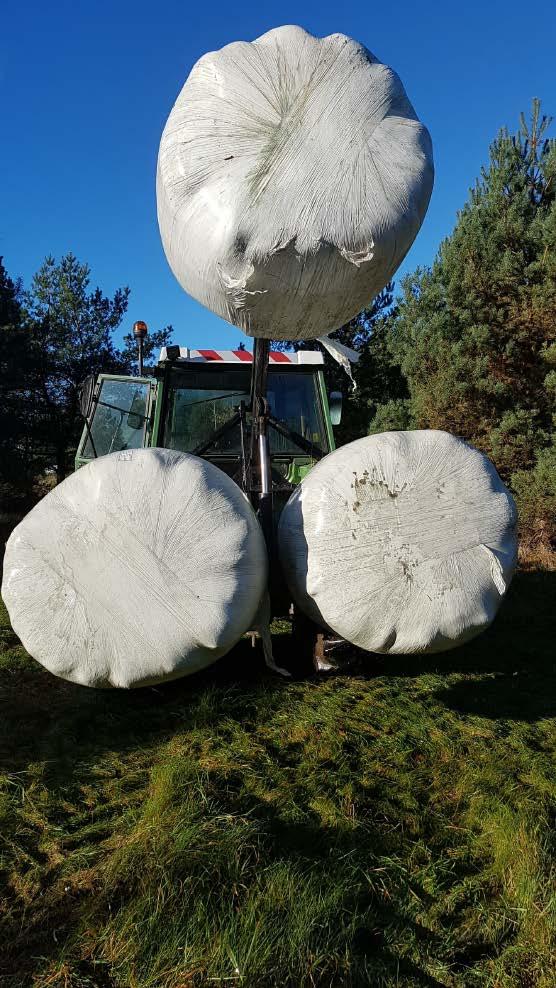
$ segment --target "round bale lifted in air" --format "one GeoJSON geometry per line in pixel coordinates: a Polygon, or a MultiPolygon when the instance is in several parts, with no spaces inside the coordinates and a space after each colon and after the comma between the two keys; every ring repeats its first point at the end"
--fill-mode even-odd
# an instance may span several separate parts
{"type": "Polygon", "coordinates": [[[420,123],[398,76],[360,44],[340,33],[318,39],[295,25],[273,29],[251,43],[237,42],[203,56],[193,68],[169,116],[161,139],[157,175],[158,218],[163,245],[171,268],[183,288],[198,301],[251,336],[272,339],[312,339],[336,329],[360,312],[391,278],[411,246],[426,213],[433,182],[432,146],[427,129],[420,123]]]}

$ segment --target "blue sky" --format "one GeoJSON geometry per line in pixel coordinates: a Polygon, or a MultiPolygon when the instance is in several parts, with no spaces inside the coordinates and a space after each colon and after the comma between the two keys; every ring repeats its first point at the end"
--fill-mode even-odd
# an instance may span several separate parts
{"type": "Polygon", "coordinates": [[[527,110],[534,95],[542,98],[544,111],[556,115],[556,3],[541,0],[530,10],[514,0],[457,3],[330,3],[256,2],[195,4],[117,0],[12,3],[4,8],[0,55],[3,144],[0,167],[0,250],[11,276],[21,275],[27,284],[47,252],[58,257],[71,250],[92,268],[92,281],[109,294],[125,283],[132,289],[126,331],[135,319],[144,318],[153,329],[172,322],[176,341],[188,346],[235,347],[242,335],[188,297],[173,278],[163,254],[156,221],[155,171],[159,140],[167,115],[193,64],[202,54],[235,40],[251,40],[272,27],[293,22],[320,36],[335,32],[351,35],[399,73],[418,114],[431,131],[435,152],[436,182],[426,221],[400,272],[431,262],[441,239],[448,234],[487,153],[489,142],[502,124],[514,129],[521,109],[527,110]]]}

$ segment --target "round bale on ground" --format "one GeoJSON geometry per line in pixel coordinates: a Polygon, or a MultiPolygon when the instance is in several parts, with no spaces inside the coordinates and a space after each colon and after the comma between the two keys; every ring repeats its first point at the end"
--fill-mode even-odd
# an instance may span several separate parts
{"type": "Polygon", "coordinates": [[[513,500],[488,458],[459,439],[441,431],[388,432],[359,439],[327,455],[310,473],[292,495],[280,518],[279,545],[284,572],[294,599],[310,618],[362,649],[381,653],[436,652],[456,647],[479,633],[493,621],[512,577],[517,557],[516,512],[513,500]]]}
{"type": "Polygon", "coordinates": [[[228,652],[253,622],[267,582],[267,558],[263,535],[250,503],[235,483],[217,467],[192,455],[161,449],[120,451],[93,461],[55,487],[18,525],[7,543],[2,591],[12,625],[30,654],[55,675],[79,684],[98,687],[133,687],[162,682],[196,672],[228,652]]]}

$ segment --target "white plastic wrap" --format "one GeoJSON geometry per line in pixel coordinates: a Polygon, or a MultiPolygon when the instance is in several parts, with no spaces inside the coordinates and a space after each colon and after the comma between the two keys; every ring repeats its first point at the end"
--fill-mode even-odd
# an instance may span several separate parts
{"type": "Polygon", "coordinates": [[[201,303],[252,336],[280,339],[316,338],[334,330],[356,315],[391,278],[416,236],[426,212],[433,184],[432,148],[428,131],[418,120],[398,76],[361,45],[340,33],[317,39],[297,26],[275,28],[251,43],[237,42],[202,57],[194,66],[172,110],[161,138],[157,176],[158,217],[163,244],[170,266],[184,289],[201,303]]]}
{"type": "Polygon", "coordinates": [[[159,449],[120,452],[99,458],[65,480],[41,501],[12,533],[6,548],[2,592],[14,629],[29,652],[55,675],[83,685],[129,687],[155,683],[193,673],[223,656],[252,624],[267,584],[267,556],[261,529],[248,500],[234,482],[214,465],[191,455],[159,449]]]}
{"type": "Polygon", "coordinates": [[[309,616],[354,644],[369,651],[400,653],[443,651],[471,639],[492,622],[511,579],[517,556],[515,503],[489,459],[449,433],[434,431],[388,432],[357,440],[328,455],[311,471],[291,497],[282,514],[279,529],[279,549],[286,577],[295,600],[309,616]]]}

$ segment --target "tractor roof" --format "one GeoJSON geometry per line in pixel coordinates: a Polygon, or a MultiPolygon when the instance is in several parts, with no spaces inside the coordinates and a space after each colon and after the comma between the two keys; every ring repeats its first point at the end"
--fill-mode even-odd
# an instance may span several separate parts
{"type": "MultiPolygon", "coordinates": [[[[233,350],[191,349],[184,347],[171,346],[160,349],[159,363],[163,363],[170,359],[182,362],[214,362],[227,363],[252,362],[253,354],[249,351],[243,349],[233,350]]],[[[269,351],[269,363],[274,364],[291,365],[324,364],[323,354],[317,350],[300,350],[296,352],[269,351]]]]}

